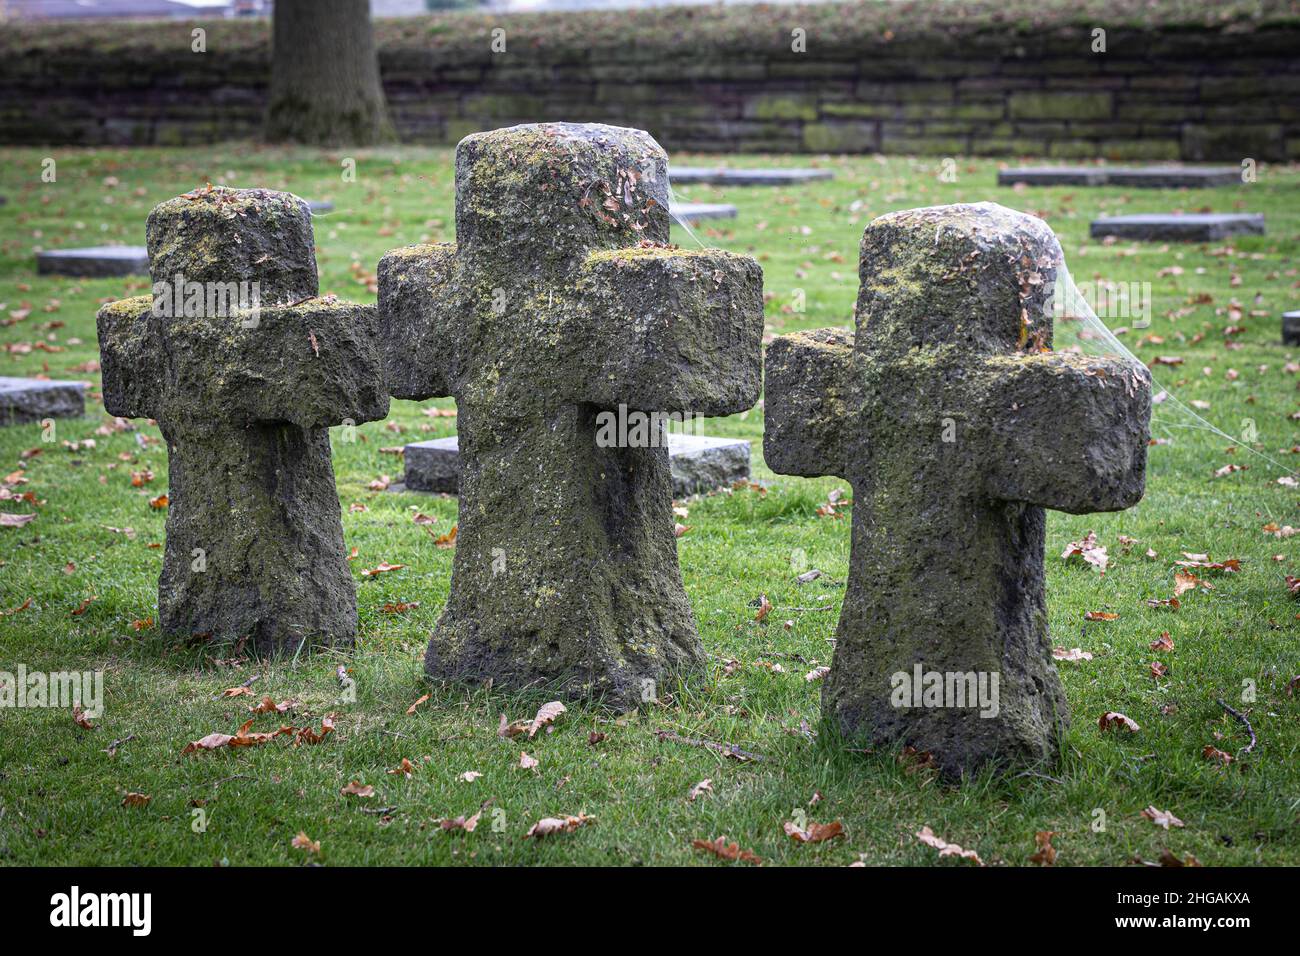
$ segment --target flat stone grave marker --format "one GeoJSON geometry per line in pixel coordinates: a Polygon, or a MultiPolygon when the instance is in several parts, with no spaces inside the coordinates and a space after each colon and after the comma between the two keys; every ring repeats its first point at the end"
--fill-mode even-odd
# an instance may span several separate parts
{"type": "Polygon", "coordinates": [[[929,751],[945,776],[958,777],[984,764],[1033,763],[1055,757],[1067,704],[1051,654],[1045,602],[1045,507],[1077,514],[1130,508],[1143,494],[1151,391],[1148,370],[1129,360],[1050,351],[1052,326],[1047,304],[1062,257],[1058,241],[1044,221],[992,203],[906,210],[882,216],[867,226],[861,243],[856,335],[832,328],[780,336],[767,349],[764,452],[770,468],[781,474],[842,477],[853,485],[851,566],[821,711],[848,736],[866,737],[876,745],[929,751]]]}
{"type": "Polygon", "coordinates": [[[548,693],[597,697],[622,708],[653,699],[669,674],[702,665],[705,655],[679,570],[667,447],[601,442],[600,421],[613,410],[715,416],[740,412],[756,403],[761,383],[762,273],[755,259],[718,250],[671,248],[666,153],[646,132],[595,124],[546,123],[472,134],[456,149],[456,241],[392,250],[379,262],[379,303],[390,392],[400,398],[455,397],[461,470],[459,521],[450,594],[427,651],[425,670],[434,677],[493,682],[498,690],[545,686],[548,693]]]}
{"type": "Polygon", "coordinates": [[[37,253],[37,272],[43,275],[52,274],[88,278],[98,278],[149,274],[148,249],[144,246],[100,246],[93,247],[47,250],[37,253]]]}
{"type": "Polygon", "coordinates": [[[333,211],[335,207],[333,202],[325,200],[318,201],[316,200],[308,200],[308,206],[310,211],[313,215],[327,213],[333,211]]]}
{"type": "Polygon", "coordinates": [[[1208,188],[1241,184],[1241,170],[1236,167],[1173,166],[1131,167],[1086,166],[1062,167],[1025,167],[1000,170],[998,174],[998,185],[1011,186],[1020,183],[1032,186],[1101,186],[1105,185],[1147,188],[1208,188]]]}
{"type": "Polygon", "coordinates": [[[1289,345],[1300,345],[1300,310],[1283,313],[1281,322],[1283,343],[1289,345]]]}
{"type": "Polygon", "coordinates": [[[153,293],[108,304],[98,313],[104,404],[113,416],[155,418],[166,441],[169,471],[166,535],[158,598],[160,625],[165,634],[224,642],[245,638],[258,652],[295,651],[304,644],[351,644],[357,628],[355,584],[346,557],[328,433],[329,426],[382,419],[389,411],[376,309],[319,296],[310,211],[304,201],[285,192],[208,187],[159,204],[147,219],[153,293]],[[177,278],[206,294],[177,304],[167,292],[177,278]]]}
{"type": "Polygon", "coordinates": [[[1247,234],[1265,234],[1265,220],[1263,214],[1243,213],[1189,213],[1185,214],[1135,214],[1100,218],[1091,222],[1090,231],[1092,238],[1113,237],[1146,241],[1179,241],[1192,242],[1220,240],[1232,235],[1247,234]]]}
{"type": "MultiPolygon", "coordinates": [[[[677,498],[729,486],[734,482],[747,480],[750,475],[751,444],[745,440],[669,432],[667,438],[673,497],[677,498]]],[[[460,474],[460,463],[457,437],[450,437],[407,444],[404,450],[405,474],[402,490],[457,494],[460,474]]]]}
{"type": "Polygon", "coordinates": [[[84,384],[79,382],[0,376],[0,425],[18,425],[52,419],[81,417],[84,413],[84,384]]]}
{"type": "Polygon", "coordinates": [[[671,211],[674,219],[685,220],[691,222],[708,219],[737,218],[737,209],[733,204],[678,202],[672,204],[671,211]]]}
{"type": "Polygon", "coordinates": [[[670,166],[669,173],[670,182],[675,185],[700,184],[743,186],[784,186],[833,179],[833,172],[829,170],[810,168],[738,169],[721,167],[670,166]]]}

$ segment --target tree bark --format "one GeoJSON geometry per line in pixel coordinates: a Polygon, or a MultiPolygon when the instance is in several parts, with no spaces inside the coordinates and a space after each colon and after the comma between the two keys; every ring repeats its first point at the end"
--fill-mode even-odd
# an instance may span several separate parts
{"type": "Polygon", "coordinates": [[[277,0],[274,11],[270,101],[265,122],[265,139],[275,142],[297,142],[316,145],[366,145],[395,139],[380,78],[368,0],[277,0]]]}

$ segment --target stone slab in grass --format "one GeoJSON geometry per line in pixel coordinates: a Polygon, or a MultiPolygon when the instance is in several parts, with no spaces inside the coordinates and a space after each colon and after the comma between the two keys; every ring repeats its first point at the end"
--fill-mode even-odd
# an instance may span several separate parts
{"type": "Polygon", "coordinates": [[[1018,183],[1034,186],[1097,186],[1104,185],[1106,181],[1106,171],[1098,167],[1084,166],[1086,167],[1027,167],[999,170],[998,175],[998,186],[1012,186],[1018,183]]]}
{"type": "Polygon", "coordinates": [[[1092,238],[1114,236],[1118,238],[1151,241],[1183,241],[1187,242],[1216,241],[1232,235],[1249,234],[1261,235],[1265,233],[1265,222],[1263,214],[1247,213],[1190,213],[1186,214],[1137,214],[1100,218],[1091,223],[1090,229],[1092,238]]]}
{"type": "Polygon", "coordinates": [[[38,422],[48,418],[75,418],[84,414],[84,384],[80,382],[36,379],[0,376],[0,425],[13,425],[38,422]]]}
{"type": "Polygon", "coordinates": [[[1154,167],[1112,168],[1107,171],[1107,185],[1147,188],[1208,188],[1241,184],[1241,169],[1237,167],[1180,166],[1152,166],[1154,167]]]}
{"type": "MultiPolygon", "coordinates": [[[[669,433],[668,445],[673,497],[679,497],[729,486],[734,482],[748,479],[750,474],[750,442],[739,439],[669,433]]],[[[460,460],[457,437],[444,438],[408,444],[404,449],[405,473],[403,490],[457,494],[460,473],[460,460]]]]}
{"type": "Polygon", "coordinates": [[[1283,313],[1281,323],[1283,344],[1292,345],[1300,345],[1300,310],[1283,313]]]}
{"type": "Polygon", "coordinates": [[[742,186],[772,186],[795,185],[808,182],[833,179],[833,173],[829,170],[810,168],[746,169],[734,169],[719,167],[670,166],[669,174],[670,182],[675,185],[700,184],[742,186]]]}
{"type": "Polygon", "coordinates": [[[679,202],[671,204],[671,213],[674,219],[680,221],[694,222],[707,219],[737,218],[737,209],[734,205],[714,203],[699,203],[679,202]]]}
{"type": "Polygon", "coordinates": [[[92,278],[134,275],[146,275],[150,272],[147,248],[143,246],[101,246],[94,247],[48,250],[37,253],[37,274],[45,274],[92,278]]]}
{"type": "Polygon", "coordinates": [[[1026,167],[999,170],[998,185],[1009,186],[1018,183],[1034,186],[1117,186],[1147,188],[1205,188],[1234,185],[1241,182],[1241,170],[1234,167],[1181,166],[1123,167],[1070,166],[1026,167]]]}
{"type": "Polygon", "coordinates": [[[332,212],[335,207],[333,202],[329,201],[325,201],[307,200],[308,206],[312,214],[320,214],[332,212]]]}

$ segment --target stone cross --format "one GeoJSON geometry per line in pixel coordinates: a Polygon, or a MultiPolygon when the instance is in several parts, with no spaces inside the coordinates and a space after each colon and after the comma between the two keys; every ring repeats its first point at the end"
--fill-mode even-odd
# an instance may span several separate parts
{"type": "Polygon", "coordinates": [[[653,698],[664,676],[703,661],[703,649],[681,579],[674,535],[667,447],[604,447],[597,437],[602,417],[623,406],[633,414],[731,415],[754,405],[761,385],[762,271],[753,259],[715,250],[686,251],[670,248],[666,153],[642,130],[558,123],[514,127],[468,136],[456,151],[456,244],[417,245],[389,252],[379,264],[380,309],[391,394],[408,399],[455,396],[462,469],[458,534],[450,597],[429,645],[425,668],[433,677],[492,680],[501,688],[553,685],[565,694],[599,696],[622,706],[653,698]]]}
{"type": "Polygon", "coordinates": [[[223,641],[247,637],[258,651],[295,650],[303,643],[351,643],[356,633],[356,591],[346,559],[327,427],[381,419],[389,409],[374,308],[319,297],[310,215],[305,202],[285,192],[207,188],[162,203],[153,210],[146,225],[154,294],[108,304],[98,314],[104,401],[110,415],[156,418],[168,446],[169,478],[165,552],[159,586],[159,618],[164,632],[223,641]]]}
{"type": "Polygon", "coordinates": [[[764,459],[779,474],[844,477],[854,487],[850,567],[832,667],[823,691],[823,713],[849,735],[930,752],[945,775],[958,776],[981,765],[1036,762],[1054,756],[1067,705],[1050,653],[1044,587],[1045,507],[1076,514],[1127,509],[1142,497],[1151,395],[1149,373],[1132,361],[1051,351],[1051,319],[1044,314],[1063,255],[1055,236],[1042,220],[987,203],[907,210],[883,216],[868,225],[861,244],[856,334],[826,329],[778,337],[767,350],[764,459]]]}

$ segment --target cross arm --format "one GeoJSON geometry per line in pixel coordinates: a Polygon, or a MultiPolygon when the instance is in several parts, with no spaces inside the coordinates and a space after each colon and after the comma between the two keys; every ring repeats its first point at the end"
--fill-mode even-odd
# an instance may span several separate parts
{"type": "Polygon", "coordinates": [[[819,329],[776,337],[767,348],[765,375],[765,420],[763,445],[765,462],[774,472],[808,477],[835,476],[848,478],[848,442],[844,439],[858,418],[853,373],[854,357],[854,334],[834,329],[819,329]]]}
{"type": "Polygon", "coordinates": [[[357,423],[385,418],[389,404],[379,343],[379,324],[375,308],[344,302],[328,297],[297,304],[239,312],[216,322],[212,318],[169,319],[168,335],[183,346],[171,349],[171,394],[194,396],[211,403],[211,414],[251,422],[286,422],[306,428],[321,428],[349,421],[357,423]]]}
{"type": "Polygon", "coordinates": [[[146,295],[124,299],[104,305],[97,314],[97,332],[99,341],[103,399],[107,413],[124,418],[158,418],[157,407],[161,396],[163,356],[156,327],[151,320],[152,298],[146,295]]]}
{"type": "Polygon", "coordinates": [[[1024,502],[1074,514],[1122,510],[1137,503],[1143,495],[1151,402],[1151,378],[1145,368],[1126,359],[1094,357],[1058,352],[1045,352],[1030,356],[1006,355],[989,359],[985,367],[989,389],[985,407],[990,435],[985,470],[988,494],[998,499],[1024,502]]]}
{"type": "Polygon", "coordinates": [[[687,251],[649,246],[592,252],[582,264],[571,299],[576,314],[573,321],[583,332],[570,338],[583,349],[571,359],[584,367],[594,365],[593,374],[570,378],[579,391],[572,399],[607,406],[626,405],[642,410],[717,415],[734,414],[755,405],[761,385],[763,309],[761,268],[754,259],[718,250],[687,251]]]}
{"type": "Polygon", "coordinates": [[[382,257],[378,269],[379,300],[378,308],[383,336],[383,351],[390,392],[396,398],[419,400],[450,395],[449,360],[455,311],[456,245],[451,243],[409,245],[390,251],[382,257]]]}

